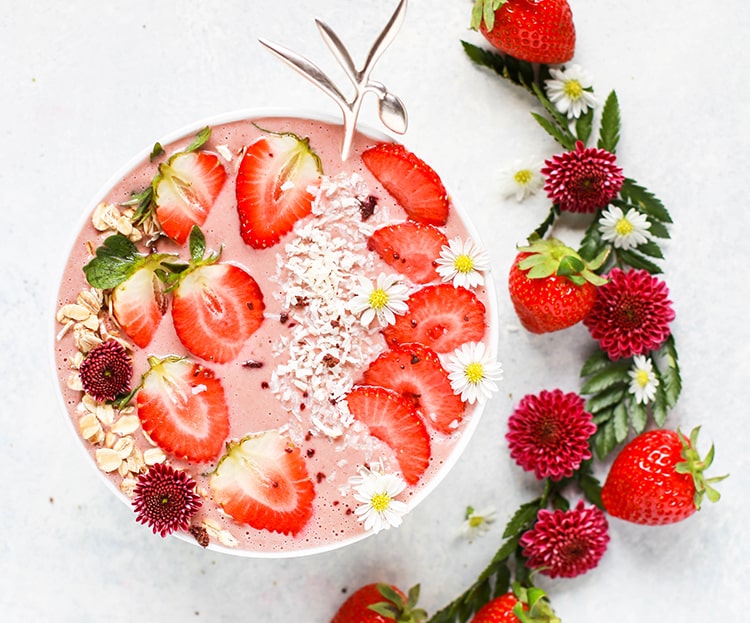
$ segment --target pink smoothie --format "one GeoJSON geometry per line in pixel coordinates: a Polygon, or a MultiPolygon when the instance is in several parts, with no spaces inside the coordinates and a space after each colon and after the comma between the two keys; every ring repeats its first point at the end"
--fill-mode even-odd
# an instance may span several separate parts
{"type": "MultiPolygon", "coordinates": [[[[342,127],[334,123],[291,117],[267,117],[213,124],[211,139],[201,148],[218,154],[229,176],[202,229],[209,250],[222,249],[221,261],[238,264],[254,277],[264,294],[265,320],[234,360],[223,364],[201,361],[221,379],[228,401],[231,421],[228,441],[270,429],[278,429],[300,448],[315,489],[314,513],[305,528],[294,537],[237,523],[212,501],[208,480],[217,463],[193,465],[162,452],[142,433],[134,406],[121,412],[84,395],[75,371],[87,349],[110,334],[128,341],[106,309],[107,294],[100,310],[82,271],[94,251],[114,230],[98,231],[103,217],[89,218],[75,240],[59,289],[55,355],[62,397],[74,430],[97,468],[127,502],[138,474],[147,471],[149,462],[166,461],[188,473],[196,482],[204,503],[191,522],[208,530],[211,548],[256,556],[296,555],[324,550],[357,540],[366,534],[354,511],[358,505],[349,480],[361,467],[381,460],[387,471],[398,471],[398,465],[389,448],[343,414],[336,403],[356,382],[370,361],[387,348],[377,321],[365,328],[349,311],[350,322],[330,324],[326,318],[340,313],[352,295],[350,287],[360,275],[373,279],[380,273],[392,274],[394,270],[367,248],[367,236],[378,227],[406,220],[404,211],[364,166],[359,154],[379,140],[357,133],[348,161],[340,162],[342,127]],[[264,134],[263,130],[306,137],[322,161],[324,177],[312,215],[297,223],[294,230],[273,247],[258,251],[246,245],[240,237],[235,195],[235,178],[243,149],[264,134]],[[374,214],[363,222],[356,199],[372,195],[378,199],[374,214]],[[322,362],[329,353],[340,363],[335,368],[322,362]]],[[[467,442],[479,416],[480,406],[467,405],[465,415],[450,436],[431,430],[431,462],[421,480],[398,497],[412,508],[447,471],[467,442]]],[[[159,165],[146,157],[93,204],[111,204],[108,214],[126,213],[125,202],[149,185],[159,165]]],[[[134,386],[148,369],[147,356],[181,355],[200,362],[180,344],[167,311],[153,340],[146,349],[133,348],[134,386]]],[[[473,289],[488,310],[484,342],[495,352],[495,304],[488,274],[484,285],[473,289]]],[[[453,206],[443,231],[449,239],[477,237],[453,206]]],[[[156,245],[160,252],[175,252],[187,262],[189,251],[162,237],[156,245]]],[[[177,152],[192,141],[194,133],[164,146],[167,155],[177,152]]],[[[412,291],[422,287],[403,279],[412,291]]],[[[135,243],[146,253],[142,240],[135,243]]]]}

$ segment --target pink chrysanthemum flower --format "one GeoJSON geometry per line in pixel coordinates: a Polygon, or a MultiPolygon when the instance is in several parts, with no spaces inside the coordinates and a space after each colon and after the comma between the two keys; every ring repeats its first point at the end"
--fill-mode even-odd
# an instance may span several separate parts
{"type": "Polygon", "coordinates": [[[675,318],[666,284],[643,269],[635,269],[626,272],[614,267],[608,275],[608,282],[597,289],[597,297],[591,310],[583,322],[593,338],[598,341],[601,349],[606,352],[611,360],[645,354],[660,347],[670,335],[669,323],[675,318]]]}
{"type": "Polygon", "coordinates": [[[80,365],[79,374],[84,391],[99,401],[114,400],[116,396],[129,392],[133,370],[131,359],[123,345],[118,341],[110,339],[97,346],[90,351],[80,365]]]}
{"type": "Polygon", "coordinates": [[[145,474],[140,475],[134,490],[133,506],[137,514],[137,521],[152,528],[154,533],[164,537],[177,530],[184,530],[188,528],[191,517],[202,505],[200,497],[195,493],[196,483],[184,472],[165,464],[154,464],[145,474]]]}
{"type": "Polygon", "coordinates": [[[545,509],[540,510],[533,528],[523,534],[519,542],[523,549],[522,553],[527,559],[526,565],[552,578],[562,577],[573,578],[597,566],[605,552],[609,540],[607,519],[603,511],[594,506],[585,507],[582,499],[575,508],[566,511],[558,510],[552,511],[545,509]]]}
{"type": "Polygon", "coordinates": [[[552,200],[563,211],[583,213],[592,213],[607,206],[618,194],[624,181],[621,168],[615,164],[615,155],[600,148],[585,148],[583,142],[577,140],[575,150],[553,156],[552,160],[546,160],[542,173],[546,178],[544,189],[552,200]]]}
{"type": "Polygon", "coordinates": [[[550,478],[556,481],[573,475],[574,470],[578,469],[583,461],[592,457],[588,441],[596,430],[591,414],[585,411],[583,398],[575,393],[563,393],[559,388],[552,391],[543,390],[537,395],[528,395],[523,398],[509,419],[506,437],[509,443],[511,457],[522,467],[528,471],[533,471],[538,479],[550,478]]]}

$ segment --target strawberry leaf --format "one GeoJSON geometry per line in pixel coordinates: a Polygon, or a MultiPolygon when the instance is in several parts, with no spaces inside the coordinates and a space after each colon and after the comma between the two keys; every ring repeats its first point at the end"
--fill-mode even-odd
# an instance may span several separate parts
{"type": "Polygon", "coordinates": [[[193,140],[183,151],[186,152],[190,152],[195,151],[202,147],[209,139],[212,131],[210,127],[208,125],[198,132],[193,140]]]}
{"type": "Polygon", "coordinates": [[[611,153],[615,153],[618,142],[619,142],[621,122],[619,104],[616,94],[613,90],[607,98],[602,110],[599,137],[597,146],[611,153]]]}

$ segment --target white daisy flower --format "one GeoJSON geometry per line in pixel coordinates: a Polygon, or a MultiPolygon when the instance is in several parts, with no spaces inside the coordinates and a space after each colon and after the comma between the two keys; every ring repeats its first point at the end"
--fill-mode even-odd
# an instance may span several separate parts
{"type": "Polygon", "coordinates": [[[374,283],[365,278],[361,278],[359,286],[352,289],[355,295],[348,306],[355,315],[361,315],[360,321],[367,328],[376,316],[379,323],[382,327],[395,323],[395,314],[402,315],[409,309],[405,301],[408,299],[408,288],[394,275],[386,275],[382,272],[374,283]]]}
{"type": "Polygon", "coordinates": [[[595,96],[590,90],[593,85],[593,81],[589,73],[575,63],[564,70],[550,68],[551,79],[545,81],[547,96],[560,113],[566,114],[569,119],[578,119],[587,109],[595,107],[597,103],[595,96]]]}
{"type": "Polygon", "coordinates": [[[641,355],[635,355],[633,358],[633,365],[631,369],[628,373],[631,379],[629,387],[630,392],[634,395],[637,403],[648,404],[654,400],[659,381],[653,369],[651,358],[641,355]]]}
{"type": "Polygon", "coordinates": [[[467,342],[457,349],[449,356],[445,365],[453,391],[460,396],[462,401],[472,403],[476,402],[483,403],[495,392],[499,389],[496,381],[502,380],[502,367],[500,363],[492,358],[482,342],[467,342]]]}
{"type": "Polygon", "coordinates": [[[609,206],[607,210],[603,211],[599,220],[599,229],[602,234],[602,239],[613,243],[616,248],[627,250],[634,248],[648,241],[650,224],[646,216],[632,207],[625,214],[618,206],[609,206]]]}
{"type": "Polygon", "coordinates": [[[454,287],[474,287],[484,283],[482,272],[489,269],[489,256],[486,251],[470,239],[463,241],[458,236],[449,241],[449,245],[441,248],[440,257],[436,260],[437,266],[436,270],[441,277],[443,282],[453,282],[454,287]]]}
{"type": "Polygon", "coordinates": [[[499,179],[501,196],[506,197],[515,197],[516,201],[520,202],[539,191],[544,186],[544,178],[541,173],[543,166],[543,162],[534,158],[530,158],[526,160],[519,160],[515,161],[512,168],[501,171],[499,179]]]}
{"type": "Polygon", "coordinates": [[[404,502],[395,499],[406,487],[405,481],[396,475],[368,469],[363,467],[360,471],[360,476],[351,477],[350,481],[354,486],[354,498],[362,504],[354,510],[359,522],[364,522],[364,530],[377,533],[381,530],[399,526],[402,522],[402,518],[409,508],[404,502]]]}
{"type": "Polygon", "coordinates": [[[471,542],[476,538],[482,536],[488,532],[492,523],[496,520],[496,510],[492,507],[488,507],[477,511],[473,507],[469,506],[466,510],[465,519],[462,524],[460,530],[461,535],[471,542]]]}

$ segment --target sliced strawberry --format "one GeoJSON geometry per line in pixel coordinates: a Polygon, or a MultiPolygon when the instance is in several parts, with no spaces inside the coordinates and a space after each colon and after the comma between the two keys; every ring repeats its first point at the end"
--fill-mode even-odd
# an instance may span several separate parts
{"type": "Polygon", "coordinates": [[[363,152],[362,158],[366,166],[405,211],[411,220],[434,225],[445,225],[449,213],[450,201],[447,192],[438,174],[428,165],[414,154],[406,150],[401,144],[382,143],[369,148],[363,152]]]}
{"type": "Polygon", "coordinates": [[[175,154],[165,163],[159,165],[159,173],[154,181],[154,200],[156,216],[165,234],[180,244],[186,241],[193,226],[202,226],[206,219],[227,178],[226,172],[217,155],[203,151],[188,151],[175,154]]]}
{"type": "Polygon", "coordinates": [[[407,221],[401,223],[380,228],[373,233],[368,240],[368,248],[376,253],[390,266],[416,283],[425,284],[440,278],[435,268],[436,262],[444,245],[448,245],[447,237],[438,229],[431,225],[407,221]]]}
{"type": "Polygon", "coordinates": [[[307,141],[292,134],[272,134],[260,138],[247,147],[239,167],[236,185],[237,208],[240,220],[240,232],[244,241],[254,248],[264,248],[272,246],[291,230],[297,221],[310,214],[313,198],[309,188],[319,182],[321,170],[320,160],[307,141]]]}
{"type": "Polygon", "coordinates": [[[350,412],[358,420],[367,426],[370,434],[384,442],[394,453],[406,483],[413,485],[419,481],[428,466],[431,454],[429,434],[424,423],[417,413],[411,400],[402,396],[396,391],[382,387],[362,385],[353,387],[346,398],[350,412]]]}
{"type": "Polygon", "coordinates": [[[380,354],[369,366],[363,376],[363,384],[385,387],[396,391],[411,401],[423,419],[436,430],[444,434],[451,434],[463,417],[465,403],[453,392],[447,371],[443,367],[436,353],[423,345],[414,343],[397,346],[380,354]]]}
{"type": "Polygon", "coordinates": [[[314,486],[308,475],[304,460],[299,448],[277,431],[271,430],[255,435],[250,435],[237,442],[230,442],[210,480],[210,486],[214,499],[236,521],[247,524],[257,529],[295,535],[302,530],[312,516],[312,503],[315,496],[314,486]]]}
{"type": "Polygon", "coordinates": [[[137,412],[145,432],[164,450],[181,458],[199,463],[211,461],[218,456],[229,431],[229,413],[222,384],[212,370],[185,358],[169,357],[161,359],[152,356],[149,360],[149,370],[144,376],[142,385],[136,396],[137,412]]]}
{"type": "Polygon", "coordinates": [[[462,287],[455,287],[451,284],[438,284],[426,286],[412,294],[407,301],[408,311],[404,314],[396,317],[396,322],[382,330],[389,345],[417,342],[431,348],[438,353],[449,353],[464,343],[471,341],[481,341],[486,329],[486,313],[485,306],[472,291],[462,287]]]}
{"type": "Polygon", "coordinates": [[[239,266],[225,263],[199,265],[182,275],[173,295],[172,314],[175,331],[182,344],[193,354],[207,360],[222,363],[232,360],[239,352],[247,340],[259,327],[263,320],[264,305],[262,293],[255,279],[239,266]]]}
{"type": "Polygon", "coordinates": [[[118,323],[127,336],[139,347],[144,348],[150,343],[168,307],[168,300],[164,290],[164,285],[156,273],[160,263],[146,261],[130,275],[112,290],[111,300],[113,313],[118,323]]]}

